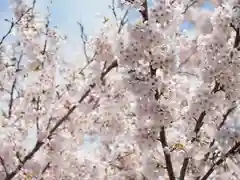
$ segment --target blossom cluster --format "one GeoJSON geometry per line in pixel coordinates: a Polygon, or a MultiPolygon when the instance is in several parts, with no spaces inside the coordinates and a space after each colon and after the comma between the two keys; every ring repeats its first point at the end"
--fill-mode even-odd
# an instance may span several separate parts
{"type": "Polygon", "coordinates": [[[126,0],[117,2],[124,8],[136,8],[142,16],[141,23],[119,23],[122,28],[111,22],[107,22],[99,35],[84,42],[86,63],[83,67],[68,62],[61,56],[65,40],[57,30],[49,26],[50,15],[40,15],[35,9],[35,0],[32,5],[27,5],[24,0],[11,0],[14,16],[10,30],[0,42],[0,139],[2,146],[0,153],[0,178],[5,180],[30,178],[31,179],[108,179],[112,180],[131,179],[149,179],[153,180],[164,179],[175,180],[208,179],[239,179],[239,168],[240,132],[239,128],[240,70],[239,58],[240,34],[238,24],[237,1],[232,3],[216,1],[214,11],[208,12],[200,8],[201,2],[155,0],[152,7],[148,7],[145,0],[126,0]],[[191,20],[196,26],[196,39],[189,39],[181,30],[180,26],[186,19],[191,20]],[[97,139],[96,147],[83,148],[85,134],[97,139]],[[6,42],[6,36],[14,35],[16,42],[6,42]]]}

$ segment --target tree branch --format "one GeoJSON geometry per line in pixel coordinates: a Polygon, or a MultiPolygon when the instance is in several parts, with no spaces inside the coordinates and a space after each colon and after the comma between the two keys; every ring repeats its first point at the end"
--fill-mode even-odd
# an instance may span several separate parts
{"type": "Polygon", "coordinates": [[[183,14],[185,14],[191,6],[193,6],[196,2],[197,4],[197,0],[191,0],[193,1],[189,3],[186,7],[182,13],[183,14]]]}
{"type": "Polygon", "coordinates": [[[189,162],[189,157],[185,157],[183,163],[182,167],[181,167],[179,180],[184,180],[185,178],[186,173],[188,164],[189,162]]]}
{"type": "Polygon", "coordinates": [[[212,165],[206,173],[200,180],[207,180],[208,177],[213,173],[217,166],[221,165],[224,161],[227,158],[232,155],[236,154],[238,151],[240,147],[240,142],[237,142],[225,155],[212,165]]]}
{"type": "Polygon", "coordinates": [[[204,123],[203,122],[205,115],[206,117],[206,113],[204,110],[200,115],[196,122],[196,124],[194,130],[194,131],[196,135],[196,137],[193,137],[191,141],[191,142],[195,142],[193,141],[197,140],[197,136],[200,130],[204,123]]]}
{"type": "Polygon", "coordinates": [[[4,170],[6,177],[9,175],[6,165],[4,160],[0,155],[0,163],[2,166],[4,170]]]}
{"type": "MultiPolygon", "coordinates": [[[[10,95],[10,99],[8,107],[8,118],[10,119],[12,114],[12,110],[14,99],[14,91],[16,87],[17,79],[17,77],[15,77],[11,87],[10,95]]],[[[19,70],[21,61],[23,56],[23,52],[22,52],[19,57],[19,58],[17,62],[17,66],[15,72],[16,74],[19,70]]]]}
{"type": "Polygon", "coordinates": [[[126,23],[127,22],[126,18],[129,11],[128,9],[127,9],[124,14],[120,21],[119,28],[118,29],[118,33],[120,33],[123,27],[126,23]]]}
{"type": "Polygon", "coordinates": [[[9,180],[13,179],[16,175],[23,167],[28,160],[32,159],[32,158],[37,151],[44,145],[44,142],[42,141],[37,141],[37,142],[33,149],[23,158],[22,163],[18,164],[16,168],[6,176],[5,180],[9,180]]]}
{"type": "Polygon", "coordinates": [[[50,162],[48,162],[44,167],[41,172],[41,179],[39,180],[44,180],[43,176],[42,178],[43,175],[47,170],[48,169],[51,167],[50,164],[50,162]]]}
{"type": "Polygon", "coordinates": [[[8,112],[8,118],[10,119],[12,114],[12,110],[13,102],[14,101],[13,98],[15,86],[16,86],[17,78],[15,78],[12,84],[10,94],[10,98],[8,112]]]}
{"type": "Polygon", "coordinates": [[[237,50],[240,50],[240,28],[236,28],[231,22],[230,27],[231,27],[235,30],[236,34],[234,42],[234,46],[232,47],[237,48],[237,50]]]}
{"type": "Polygon", "coordinates": [[[218,127],[217,128],[219,131],[225,123],[227,119],[227,118],[231,112],[232,113],[237,107],[238,106],[234,106],[230,108],[229,108],[225,114],[223,114],[223,118],[218,127]]]}
{"type": "Polygon", "coordinates": [[[44,42],[43,51],[42,49],[41,53],[43,56],[46,52],[48,40],[48,35],[49,29],[50,19],[49,21],[51,14],[48,6],[48,14],[46,18],[45,29],[46,32],[45,33],[46,37],[44,42]]]}
{"type": "Polygon", "coordinates": [[[79,26],[80,30],[80,34],[83,45],[83,49],[84,55],[87,61],[87,63],[91,63],[89,62],[91,61],[87,53],[87,48],[86,47],[87,41],[88,39],[86,34],[84,30],[84,26],[79,22],[77,22],[79,26]]]}
{"type": "Polygon", "coordinates": [[[171,158],[170,151],[166,150],[168,149],[167,139],[166,141],[165,129],[163,125],[161,128],[160,135],[160,139],[157,139],[161,142],[164,154],[165,159],[166,167],[168,174],[170,180],[175,180],[175,177],[172,164],[171,158]]]}

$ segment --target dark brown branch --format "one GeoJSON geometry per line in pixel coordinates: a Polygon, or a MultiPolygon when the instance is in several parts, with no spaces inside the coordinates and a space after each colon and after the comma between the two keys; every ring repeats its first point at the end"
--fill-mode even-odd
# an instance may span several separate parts
{"type": "Polygon", "coordinates": [[[117,67],[118,66],[117,61],[118,60],[114,60],[111,64],[111,65],[108,66],[105,71],[103,71],[100,77],[100,80],[104,80],[103,79],[112,69],[117,67]]]}
{"type": "Polygon", "coordinates": [[[165,133],[165,129],[163,125],[161,128],[160,135],[160,139],[157,139],[161,142],[164,154],[165,159],[166,167],[168,174],[170,180],[174,180],[176,179],[174,173],[171,159],[170,150],[168,153],[166,149],[168,149],[168,146],[165,133]]]}
{"type": "Polygon", "coordinates": [[[237,48],[238,51],[240,51],[240,28],[237,28],[236,31],[236,35],[234,43],[234,48],[237,48]]]}
{"type": "Polygon", "coordinates": [[[206,116],[206,112],[204,110],[200,115],[196,122],[196,124],[194,130],[194,131],[196,135],[196,137],[193,137],[191,141],[192,142],[196,141],[197,139],[198,134],[200,130],[204,123],[203,121],[205,116],[206,116]]]}
{"type": "Polygon", "coordinates": [[[223,114],[223,118],[221,122],[217,128],[219,131],[225,123],[225,122],[227,119],[227,118],[231,112],[232,113],[237,107],[238,106],[234,106],[230,108],[229,108],[225,114],[223,114]]]}
{"type": "Polygon", "coordinates": [[[12,114],[13,100],[14,102],[13,98],[15,86],[16,86],[17,78],[15,78],[13,82],[11,87],[10,98],[8,112],[8,118],[10,119],[12,114]]]}
{"type": "MultiPolygon", "coordinates": [[[[49,132],[48,138],[51,138],[52,135],[60,125],[68,119],[68,118],[73,112],[76,108],[78,106],[75,105],[73,106],[72,106],[64,116],[57,122],[49,132]]],[[[85,97],[84,100],[86,97],[85,95],[85,97]]]]}
{"type": "MultiPolygon", "coordinates": [[[[15,77],[11,87],[10,96],[10,98],[8,108],[8,118],[10,119],[12,114],[12,110],[14,99],[14,90],[16,89],[17,77],[15,77]]],[[[16,73],[19,71],[20,65],[23,55],[23,53],[21,53],[17,62],[17,66],[15,72],[16,73]]]]}
{"type": "Polygon", "coordinates": [[[50,162],[48,162],[44,167],[42,171],[41,172],[41,179],[39,180],[44,180],[44,178],[42,176],[47,170],[48,169],[51,167],[50,164],[50,162]]]}
{"type": "Polygon", "coordinates": [[[232,155],[236,154],[238,151],[240,147],[240,142],[237,142],[225,155],[212,165],[206,173],[200,180],[207,180],[208,177],[213,173],[217,166],[221,165],[225,160],[227,158],[232,155]]]}
{"type": "Polygon", "coordinates": [[[19,152],[18,150],[16,153],[16,157],[18,160],[21,165],[23,163],[21,157],[20,153],[19,152]]]}
{"type": "Polygon", "coordinates": [[[140,14],[141,13],[143,19],[143,23],[144,22],[148,21],[149,17],[148,16],[148,4],[147,0],[145,0],[142,5],[144,9],[143,10],[139,10],[140,14]]]}
{"type": "Polygon", "coordinates": [[[234,46],[233,47],[238,49],[239,51],[240,49],[240,28],[236,28],[231,22],[230,27],[231,27],[235,30],[236,34],[234,42],[234,46]]]}
{"type": "Polygon", "coordinates": [[[44,142],[42,141],[37,141],[37,142],[33,149],[23,158],[22,163],[19,163],[15,169],[16,170],[14,170],[6,176],[5,180],[9,180],[13,179],[16,175],[23,167],[28,160],[32,159],[32,158],[37,151],[44,145],[44,142]]]}
{"type": "MultiPolygon", "coordinates": [[[[151,60],[149,64],[150,74],[150,75],[152,78],[156,78],[156,73],[157,69],[155,67],[154,69],[152,65],[153,61],[151,60]]],[[[156,87],[154,96],[156,101],[158,101],[159,100],[161,95],[163,94],[159,92],[157,88],[156,87]]],[[[151,50],[150,52],[149,50],[149,54],[151,58],[152,59],[153,59],[152,54],[151,50]]]]}
{"type": "Polygon", "coordinates": [[[49,167],[50,169],[50,162],[48,162],[44,167],[41,173],[42,174],[44,174],[49,167]]]}
{"type": "Polygon", "coordinates": [[[186,173],[189,161],[189,157],[185,157],[183,163],[182,167],[181,167],[179,180],[184,180],[185,178],[186,173]]]}

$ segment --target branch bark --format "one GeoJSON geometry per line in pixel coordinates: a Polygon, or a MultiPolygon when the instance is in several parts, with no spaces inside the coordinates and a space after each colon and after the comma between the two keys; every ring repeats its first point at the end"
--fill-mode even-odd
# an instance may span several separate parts
{"type": "Polygon", "coordinates": [[[170,151],[167,151],[168,147],[169,149],[167,142],[165,132],[165,128],[163,125],[161,128],[160,135],[160,139],[157,139],[161,142],[164,153],[165,160],[167,172],[168,172],[169,180],[174,180],[176,179],[174,174],[171,158],[170,151]]]}
{"type": "Polygon", "coordinates": [[[185,178],[186,173],[189,161],[189,157],[185,157],[183,163],[182,167],[181,167],[179,180],[184,180],[185,178]]]}

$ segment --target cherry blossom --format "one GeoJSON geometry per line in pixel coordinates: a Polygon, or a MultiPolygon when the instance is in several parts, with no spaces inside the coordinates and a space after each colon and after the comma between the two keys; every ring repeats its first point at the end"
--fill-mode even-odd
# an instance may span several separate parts
{"type": "Polygon", "coordinates": [[[156,0],[150,8],[146,0],[121,0],[112,4],[111,9],[117,22],[107,21],[95,36],[87,38],[84,33],[83,25],[79,23],[84,53],[80,60],[85,61],[83,66],[69,61],[62,56],[67,39],[58,29],[50,26],[51,12],[43,15],[36,10],[36,0],[29,4],[22,0],[11,0],[13,19],[7,20],[10,24],[9,31],[0,36],[0,139],[2,146],[0,153],[0,179],[87,179],[111,180],[132,179],[149,179],[153,180],[164,179],[174,180],[239,179],[239,163],[240,135],[239,122],[240,78],[239,73],[240,69],[239,60],[240,54],[239,1],[212,1],[215,7],[213,11],[202,10],[203,1],[173,0],[156,0]],[[192,40],[179,27],[187,19],[195,25],[196,35],[192,40]],[[125,20],[129,8],[136,9],[141,14],[140,22],[130,23],[125,20]],[[119,19],[115,9],[116,3],[121,10],[126,10],[126,15],[119,19]],[[14,36],[14,41],[8,41],[8,36],[14,36]],[[86,136],[91,138],[86,146],[86,136]]]}

